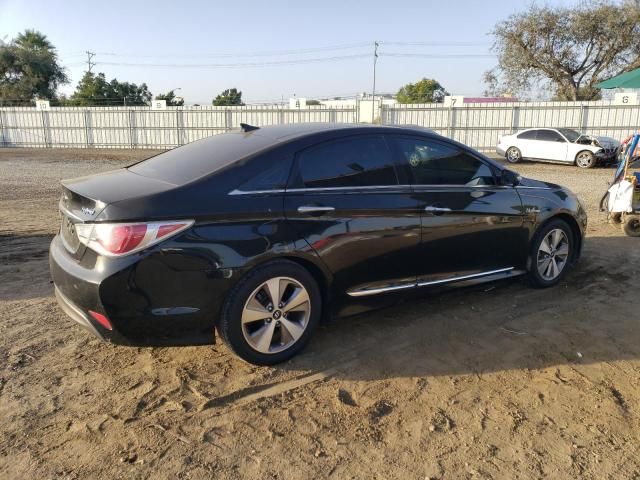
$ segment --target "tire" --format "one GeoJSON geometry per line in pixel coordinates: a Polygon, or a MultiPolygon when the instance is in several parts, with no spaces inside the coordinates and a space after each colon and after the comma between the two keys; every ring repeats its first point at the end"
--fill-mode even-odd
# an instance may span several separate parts
{"type": "Polygon", "coordinates": [[[223,342],[236,354],[245,361],[257,365],[272,365],[286,361],[298,353],[308,342],[320,321],[322,306],[322,296],[317,283],[309,272],[296,263],[285,260],[278,260],[258,266],[241,279],[227,297],[217,328],[223,342]],[[306,298],[307,302],[295,305],[306,298]],[[279,298],[277,305],[272,298],[279,298]],[[275,290],[272,296],[271,289],[275,290]]]}
{"type": "Polygon", "coordinates": [[[592,151],[584,150],[579,152],[576,156],[575,160],[575,164],[580,168],[586,168],[584,169],[593,168],[596,164],[596,158],[592,151]]]}
{"type": "Polygon", "coordinates": [[[640,237],[640,215],[632,215],[626,214],[624,217],[624,222],[621,224],[622,230],[625,234],[631,237],[640,237]]]}
{"type": "Polygon", "coordinates": [[[506,152],[505,156],[506,160],[510,163],[517,163],[521,161],[522,159],[522,155],[520,150],[516,147],[509,147],[506,152]]]}
{"type": "Polygon", "coordinates": [[[541,227],[535,234],[530,253],[530,266],[528,276],[530,284],[537,288],[545,288],[554,286],[562,280],[569,269],[573,257],[575,240],[572,230],[565,221],[558,219],[549,222],[541,227]]]}

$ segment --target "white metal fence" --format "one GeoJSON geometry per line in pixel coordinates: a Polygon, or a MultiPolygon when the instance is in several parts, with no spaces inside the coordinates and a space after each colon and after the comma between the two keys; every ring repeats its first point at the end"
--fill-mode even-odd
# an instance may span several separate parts
{"type": "MultiPolygon", "coordinates": [[[[147,107],[55,107],[48,111],[40,111],[33,108],[0,108],[0,147],[83,147],[112,148],[170,148],[239,127],[240,123],[259,125],[312,122],[356,123],[361,119],[367,122],[371,115],[361,115],[359,105],[338,107],[312,106],[296,110],[281,106],[204,107],[169,107],[165,110],[152,110],[147,107]]],[[[610,102],[522,102],[518,103],[467,104],[457,107],[446,107],[441,104],[407,105],[379,105],[377,116],[384,125],[421,125],[480,150],[493,151],[500,135],[525,128],[546,127],[565,127],[596,135],[608,136],[620,139],[640,129],[640,105],[614,105],[610,102]]]]}
{"type": "Polygon", "coordinates": [[[238,107],[169,107],[165,110],[152,110],[148,107],[54,107],[47,111],[41,111],[34,108],[0,108],[0,146],[9,147],[82,147],[105,148],[169,148],[181,145],[234,128],[238,128],[241,122],[256,125],[315,122],[355,123],[359,120],[356,107],[332,107],[312,106],[300,109],[292,109],[279,106],[242,106],[238,107]]]}
{"type": "Polygon", "coordinates": [[[420,125],[480,150],[493,151],[500,135],[528,128],[544,127],[571,128],[588,134],[606,136],[621,139],[640,130],[640,105],[615,105],[610,102],[529,102],[507,103],[484,103],[464,104],[459,107],[446,107],[441,104],[403,105],[386,105],[381,107],[381,123],[395,125],[420,125]]]}

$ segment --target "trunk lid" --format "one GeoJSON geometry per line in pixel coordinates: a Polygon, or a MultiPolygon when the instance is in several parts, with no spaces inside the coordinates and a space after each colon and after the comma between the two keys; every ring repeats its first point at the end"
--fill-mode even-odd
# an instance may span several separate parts
{"type": "Polygon", "coordinates": [[[140,176],[126,169],[121,169],[108,172],[62,181],[63,190],[59,205],[61,216],[60,236],[65,247],[72,256],[80,261],[87,248],[78,239],[75,226],[79,223],[93,222],[108,205],[120,201],[157,194],[175,188],[175,185],[156,179],[140,176]]]}

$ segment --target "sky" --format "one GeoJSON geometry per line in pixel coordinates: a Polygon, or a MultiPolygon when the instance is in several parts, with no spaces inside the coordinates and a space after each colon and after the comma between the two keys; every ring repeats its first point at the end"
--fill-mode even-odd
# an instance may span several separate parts
{"type": "MultiPolygon", "coordinates": [[[[453,95],[480,96],[484,89],[482,74],[497,63],[490,50],[492,39],[489,33],[497,22],[530,6],[531,0],[368,1],[330,0],[316,1],[254,0],[228,1],[164,1],[111,0],[107,3],[82,0],[0,0],[0,39],[7,41],[26,29],[35,29],[45,34],[54,45],[71,81],[60,90],[70,95],[87,68],[85,50],[95,52],[93,72],[104,72],[107,78],[147,84],[154,95],[176,88],[187,104],[207,104],[224,89],[235,87],[242,91],[244,102],[269,103],[292,97],[325,98],[354,95],[373,90],[373,41],[380,41],[376,73],[376,92],[395,93],[402,85],[424,78],[435,78],[453,95]]],[[[572,0],[546,0],[545,5],[573,6],[579,2],[572,0]]]]}

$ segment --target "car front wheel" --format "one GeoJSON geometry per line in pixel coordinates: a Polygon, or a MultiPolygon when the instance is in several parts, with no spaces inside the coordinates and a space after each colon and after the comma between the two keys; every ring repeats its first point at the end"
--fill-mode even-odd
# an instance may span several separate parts
{"type": "Polygon", "coordinates": [[[593,168],[596,163],[596,158],[592,151],[581,151],[576,155],[576,159],[575,161],[577,166],[581,168],[593,168]]]}
{"type": "Polygon", "coordinates": [[[304,268],[293,262],[282,260],[268,263],[257,267],[243,278],[230,293],[223,308],[223,312],[217,327],[223,341],[241,358],[251,363],[259,365],[271,365],[285,361],[300,351],[310,339],[319,321],[321,313],[321,296],[319,288],[315,280],[304,268]]]}
{"type": "Polygon", "coordinates": [[[566,275],[573,254],[574,238],[571,230],[567,223],[560,219],[552,221],[545,225],[536,233],[532,246],[530,257],[529,280],[532,285],[539,288],[544,288],[556,285],[566,275]]]}

